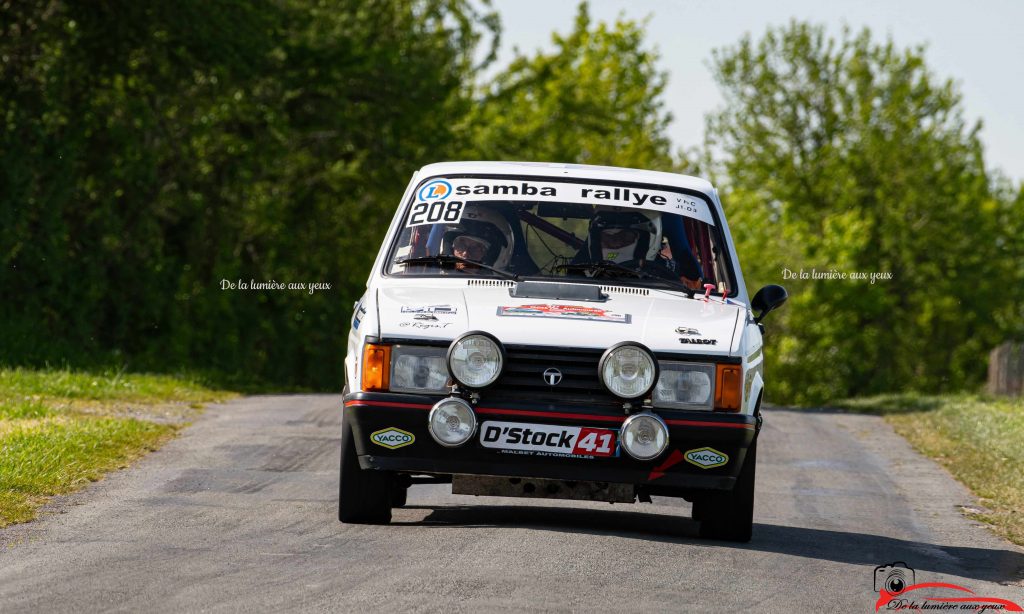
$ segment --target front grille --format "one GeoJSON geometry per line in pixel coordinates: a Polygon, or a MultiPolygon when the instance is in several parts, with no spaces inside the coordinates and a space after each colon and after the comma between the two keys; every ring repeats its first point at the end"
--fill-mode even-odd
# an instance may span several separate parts
{"type": "Polygon", "coordinates": [[[506,362],[502,375],[497,382],[485,391],[484,398],[515,400],[545,401],[555,403],[615,404],[620,402],[603,387],[598,374],[598,366],[603,350],[552,348],[529,346],[506,346],[506,362]],[[556,369],[562,373],[562,380],[556,385],[550,385],[545,381],[544,372],[550,368],[556,369]]]}

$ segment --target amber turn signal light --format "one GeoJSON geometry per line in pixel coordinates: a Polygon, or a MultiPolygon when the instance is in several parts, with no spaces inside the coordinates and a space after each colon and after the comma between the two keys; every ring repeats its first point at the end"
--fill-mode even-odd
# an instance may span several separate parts
{"type": "Polygon", "coordinates": [[[716,368],[715,411],[739,411],[742,397],[742,387],[741,366],[731,364],[718,364],[716,368]]]}
{"type": "Polygon", "coordinates": [[[362,391],[387,391],[389,386],[389,378],[391,347],[387,345],[366,344],[364,348],[362,375],[362,391]]]}

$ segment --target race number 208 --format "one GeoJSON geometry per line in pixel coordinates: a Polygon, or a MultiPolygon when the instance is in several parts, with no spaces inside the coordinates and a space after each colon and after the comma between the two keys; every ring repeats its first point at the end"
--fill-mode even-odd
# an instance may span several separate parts
{"type": "Polygon", "coordinates": [[[456,223],[460,221],[464,206],[464,202],[458,201],[435,201],[430,203],[424,202],[413,204],[412,213],[409,220],[408,226],[415,226],[425,224],[432,224],[441,222],[452,223],[456,223]]]}

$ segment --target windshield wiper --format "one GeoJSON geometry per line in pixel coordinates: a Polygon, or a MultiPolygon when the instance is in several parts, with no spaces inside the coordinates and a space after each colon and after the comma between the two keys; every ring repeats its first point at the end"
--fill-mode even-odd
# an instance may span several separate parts
{"type": "Polygon", "coordinates": [[[494,272],[507,279],[518,281],[520,275],[511,273],[483,263],[452,255],[435,255],[431,256],[412,257],[401,259],[396,259],[393,263],[406,265],[425,264],[433,264],[441,266],[447,265],[464,264],[479,267],[494,272]]]}
{"type": "Polygon", "coordinates": [[[666,278],[651,274],[639,269],[635,269],[607,260],[602,260],[596,262],[574,263],[559,265],[555,267],[556,270],[575,271],[593,271],[595,275],[601,273],[612,271],[631,274],[641,278],[648,279],[678,288],[687,294],[688,298],[693,298],[695,291],[685,284],[674,279],[666,278]]]}

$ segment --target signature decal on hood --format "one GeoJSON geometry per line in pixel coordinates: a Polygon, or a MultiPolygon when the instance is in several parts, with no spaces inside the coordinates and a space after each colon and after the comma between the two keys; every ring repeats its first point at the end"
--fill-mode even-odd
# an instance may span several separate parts
{"type": "Polygon", "coordinates": [[[404,328],[409,327],[417,329],[445,329],[453,324],[449,322],[438,323],[414,321],[405,321],[398,323],[398,326],[404,328]]]}
{"type": "Polygon", "coordinates": [[[457,313],[457,307],[447,304],[442,305],[410,306],[401,306],[401,313],[423,314],[434,315],[453,315],[457,313]]]}
{"type": "Polygon", "coordinates": [[[598,308],[574,305],[531,304],[518,306],[502,306],[497,309],[497,316],[569,319],[623,323],[631,323],[631,314],[620,314],[598,308]]]}

